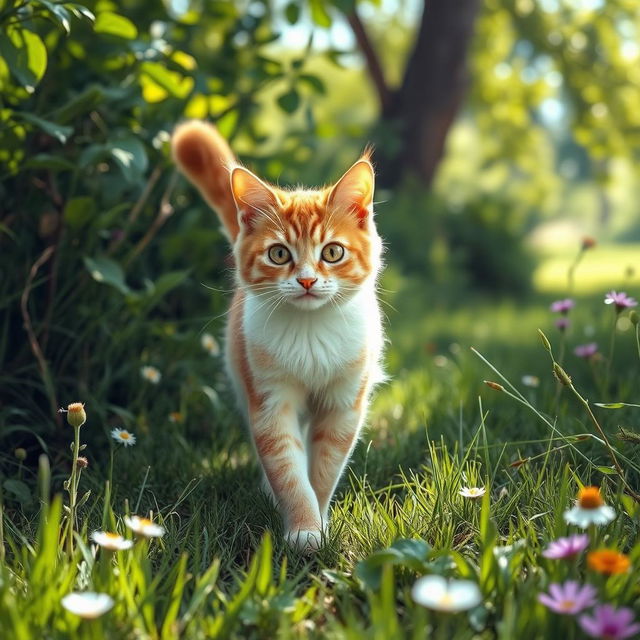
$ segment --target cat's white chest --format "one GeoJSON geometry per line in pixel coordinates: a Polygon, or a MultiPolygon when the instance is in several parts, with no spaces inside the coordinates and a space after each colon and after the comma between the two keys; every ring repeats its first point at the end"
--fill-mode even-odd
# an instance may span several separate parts
{"type": "MultiPolygon", "coordinates": [[[[338,307],[327,305],[320,309],[309,311],[297,309],[287,305],[272,312],[263,311],[260,301],[248,296],[245,302],[243,322],[245,337],[251,346],[267,354],[272,359],[274,376],[283,373],[313,391],[321,389],[343,374],[345,367],[363,357],[378,341],[375,334],[380,332],[376,297],[372,291],[370,296],[363,295],[349,304],[338,307]]],[[[268,371],[262,372],[267,375],[272,372],[268,371]]]]}

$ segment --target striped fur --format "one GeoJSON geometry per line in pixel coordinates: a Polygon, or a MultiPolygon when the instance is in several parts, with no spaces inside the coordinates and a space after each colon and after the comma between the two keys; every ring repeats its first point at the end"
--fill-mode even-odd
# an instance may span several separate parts
{"type": "Polygon", "coordinates": [[[237,163],[225,141],[212,126],[198,121],[179,125],[173,137],[173,155],[179,167],[217,212],[232,243],[236,266],[236,292],[232,300],[227,329],[226,358],[228,371],[247,419],[255,448],[269,487],[281,511],[289,543],[306,552],[317,548],[328,523],[329,504],[337,483],[355,445],[366,414],[371,388],[384,377],[380,365],[383,343],[380,313],[374,286],[381,266],[381,242],[375,228],[372,205],[374,176],[368,153],[355,163],[334,186],[315,190],[285,190],[265,183],[237,163]]]}

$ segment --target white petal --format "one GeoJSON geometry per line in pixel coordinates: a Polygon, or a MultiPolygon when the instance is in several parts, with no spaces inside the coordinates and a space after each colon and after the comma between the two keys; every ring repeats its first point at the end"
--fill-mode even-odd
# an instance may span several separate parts
{"type": "Polygon", "coordinates": [[[86,619],[91,619],[99,617],[108,611],[113,607],[114,603],[113,599],[107,594],[91,592],[73,592],[62,598],[61,603],[63,607],[72,613],[86,619]]]}
{"type": "Polygon", "coordinates": [[[412,589],[412,596],[415,602],[424,606],[433,608],[436,603],[440,601],[447,590],[447,581],[440,576],[434,575],[422,576],[417,580],[412,589]]]}

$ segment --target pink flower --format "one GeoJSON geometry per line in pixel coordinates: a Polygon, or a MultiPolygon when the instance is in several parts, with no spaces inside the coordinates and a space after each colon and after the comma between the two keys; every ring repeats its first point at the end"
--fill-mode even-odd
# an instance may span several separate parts
{"type": "Polygon", "coordinates": [[[569,298],[561,300],[555,301],[550,305],[550,310],[553,312],[561,313],[566,315],[575,305],[575,303],[572,299],[569,298]]]}
{"type": "Polygon", "coordinates": [[[619,312],[626,308],[634,307],[638,304],[636,300],[630,297],[624,292],[616,292],[614,289],[606,294],[604,302],[609,305],[613,303],[616,307],[616,310],[619,312]]]}
{"type": "Polygon", "coordinates": [[[616,609],[610,605],[599,605],[594,608],[593,616],[583,615],[579,617],[579,623],[585,633],[594,638],[600,638],[608,640],[621,640],[632,636],[640,632],[640,624],[634,622],[632,609],[626,608],[622,608],[616,609]]]}
{"type": "Polygon", "coordinates": [[[574,352],[575,355],[582,358],[588,359],[592,357],[597,353],[598,349],[597,343],[586,343],[588,344],[579,345],[575,347],[574,352]]]}
{"type": "Polygon", "coordinates": [[[541,553],[544,557],[552,559],[561,559],[575,556],[583,551],[589,545],[589,537],[585,534],[576,534],[568,537],[562,537],[549,543],[548,547],[541,553]]]}
{"type": "Polygon", "coordinates": [[[573,615],[595,604],[597,591],[592,585],[581,585],[574,581],[568,581],[561,585],[556,583],[550,584],[549,589],[550,594],[542,593],[538,595],[538,600],[548,608],[557,613],[565,615],[573,615]]]}
{"type": "Polygon", "coordinates": [[[557,328],[561,331],[565,331],[570,325],[570,320],[566,317],[560,317],[556,319],[554,323],[556,327],[557,328]]]}

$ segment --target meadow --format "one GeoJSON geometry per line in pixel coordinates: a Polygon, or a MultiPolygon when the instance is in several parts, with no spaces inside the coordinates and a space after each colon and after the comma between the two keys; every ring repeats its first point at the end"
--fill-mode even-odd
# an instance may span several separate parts
{"type": "MultiPolygon", "coordinates": [[[[80,412],[87,412],[83,426],[67,424],[63,433],[73,448],[33,461],[22,447],[13,451],[2,493],[0,625],[7,638],[35,638],[537,638],[632,637],[639,629],[620,608],[638,609],[639,505],[632,495],[639,485],[638,435],[632,432],[637,419],[637,372],[640,365],[637,315],[604,304],[604,292],[583,283],[573,309],[552,313],[552,291],[541,291],[525,302],[470,299],[454,306],[423,298],[417,283],[401,275],[391,264],[382,283],[390,342],[387,357],[390,381],[378,389],[367,428],[333,503],[331,527],[323,550],[308,558],[285,547],[276,510],[259,488],[259,473],[222,373],[217,340],[225,318],[204,321],[189,335],[198,353],[190,355],[210,380],[197,391],[185,380],[180,395],[173,394],[170,378],[184,375],[184,362],[137,370],[135,401],[127,408],[99,407],[92,397],[73,397],[68,420],[78,425],[80,412]],[[582,528],[565,520],[580,491],[586,505],[590,485],[601,489],[588,513],[611,508],[616,517],[582,528]],[[539,597],[569,580],[591,586],[576,595],[551,592],[549,607],[539,597]],[[573,535],[573,553],[552,558],[544,556],[554,540],[573,535]],[[63,600],[73,592],[98,592],[108,601],[63,600]],[[597,354],[580,358],[573,353],[576,344],[598,342],[597,354]],[[432,577],[421,594],[412,590],[419,576],[432,577]],[[617,321],[613,360],[608,360],[613,319],[617,321]],[[556,358],[556,371],[539,329],[547,336],[556,358]],[[558,381],[565,369],[572,377],[572,388],[558,381]],[[567,317],[572,326],[560,331],[554,322],[567,317]],[[134,520],[133,514],[148,518],[161,529],[134,520]],[[200,419],[204,400],[210,420],[200,419]]],[[[586,251],[584,264],[598,262],[599,247],[586,251]]],[[[602,263],[611,264],[607,248],[601,248],[602,263]]]]}

